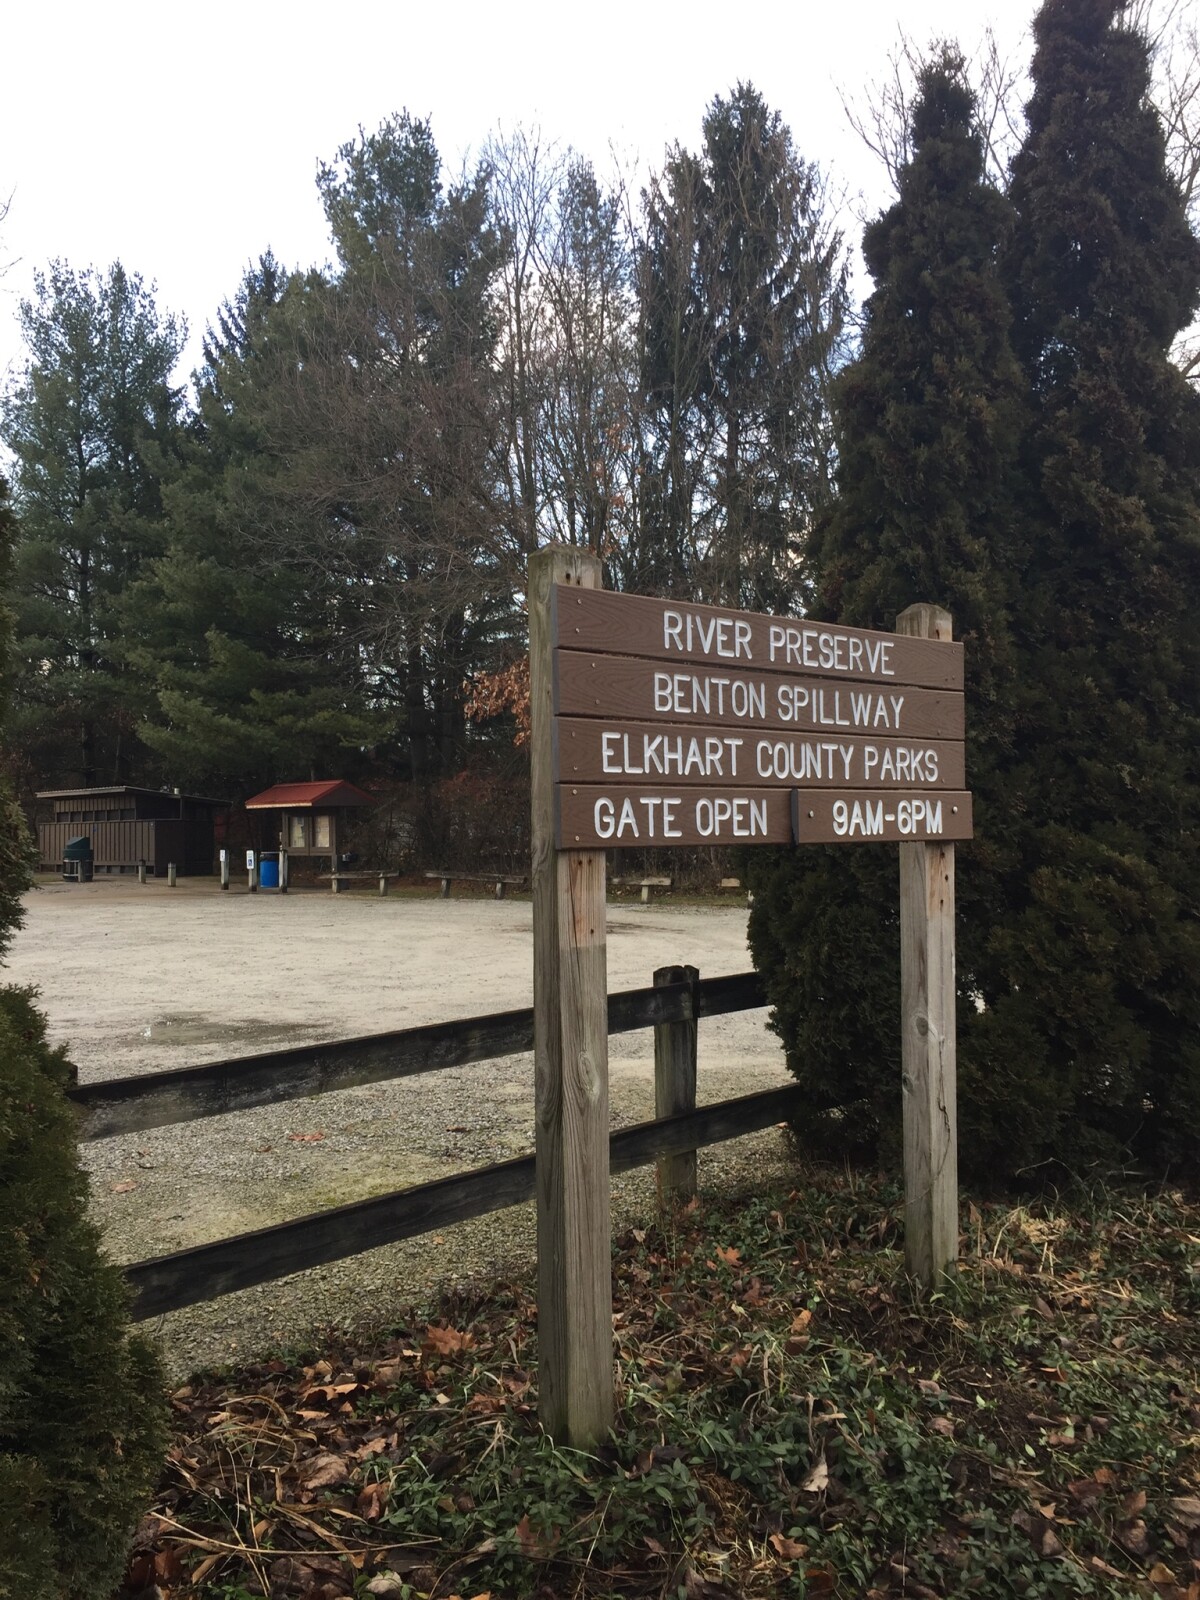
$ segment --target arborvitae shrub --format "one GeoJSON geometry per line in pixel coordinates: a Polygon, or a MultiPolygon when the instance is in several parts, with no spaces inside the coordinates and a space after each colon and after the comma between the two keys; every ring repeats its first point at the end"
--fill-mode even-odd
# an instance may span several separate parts
{"type": "Polygon", "coordinates": [[[77,1158],[73,1117],[62,1091],[72,1074],[63,1052],[48,1047],[44,1022],[27,990],[0,989],[0,1335],[0,1595],[19,1600],[42,1596],[105,1600],[120,1576],[129,1539],[151,1494],[165,1444],[161,1373],[149,1346],[127,1334],[127,1295],[118,1272],[102,1258],[97,1230],[86,1217],[86,1180],[77,1158]]]}

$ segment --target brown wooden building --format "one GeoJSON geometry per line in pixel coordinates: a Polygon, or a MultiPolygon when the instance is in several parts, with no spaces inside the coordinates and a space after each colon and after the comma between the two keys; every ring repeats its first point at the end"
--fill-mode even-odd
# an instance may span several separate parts
{"type": "Polygon", "coordinates": [[[131,786],[39,792],[37,799],[52,806],[53,819],[37,824],[40,870],[61,871],[66,841],[81,836],[91,839],[95,873],[132,873],[143,860],[150,874],[164,876],[173,861],[180,876],[212,874],[219,822],[222,828],[230,802],[182,794],[177,790],[154,790],[131,786]]]}

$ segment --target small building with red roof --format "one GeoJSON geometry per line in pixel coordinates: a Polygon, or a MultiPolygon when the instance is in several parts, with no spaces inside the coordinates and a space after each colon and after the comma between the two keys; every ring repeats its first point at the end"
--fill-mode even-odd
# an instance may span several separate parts
{"type": "Polygon", "coordinates": [[[329,856],[331,871],[337,868],[339,821],[341,814],[349,810],[374,805],[372,797],[345,779],[276,784],[245,802],[246,811],[279,811],[281,815],[279,834],[279,847],[291,857],[329,856]]]}

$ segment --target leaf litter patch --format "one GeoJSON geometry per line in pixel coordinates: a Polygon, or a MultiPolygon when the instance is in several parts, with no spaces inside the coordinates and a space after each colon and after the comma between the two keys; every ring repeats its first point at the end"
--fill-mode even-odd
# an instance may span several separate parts
{"type": "Polygon", "coordinates": [[[189,1595],[424,1600],[647,1596],[710,1600],[764,1597],[1137,1596],[1200,1600],[1200,1207],[1181,1194],[1119,1193],[1023,1206],[970,1205],[960,1275],[929,1306],[917,1304],[903,1275],[897,1189],[884,1180],[814,1169],[795,1190],[690,1208],[664,1226],[629,1230],[614,1243],[617,1416],[613,1434],[593,1453],[555,1447],[537,1425],[536,1310],[528,1283],[460,1292],[380,1338],[331,1336],[319,1356],[197,1378],[174,1393],[175,1437],[155,1506],[138,1532],[122,1597],[189,1595]]]}

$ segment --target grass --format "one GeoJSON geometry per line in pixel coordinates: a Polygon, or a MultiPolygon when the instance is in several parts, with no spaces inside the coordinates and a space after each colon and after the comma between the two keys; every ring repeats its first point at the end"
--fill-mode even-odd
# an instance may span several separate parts
{"type": "Polygon", "coordinates": [[[1016,1205],[969,1205],[960,1274],[928,1305],[916,1302],[903,1275],[897,1188],[884,1180],[816,1169],[795,1190],[690,1209],[667,1227],[627,1232],[614,1247],[617,1418],[611,1436],[592,1454],[555,1447],[536,1423],[536,1311],[526,1284],[444,1302],[390,1335],[358,1346],[332,1340],[320,1357],[197,1380],[174,1395],[177,1435],[153,1515],[142,1525],[127,1584],[219,1599],[258,1595],[437,1597],[678,1597],[683,1600],[778,1596],[1144,1596],[1200,1600],[1200,1208],[1177,1192],[1100,1191],[1016,1205]]]}

